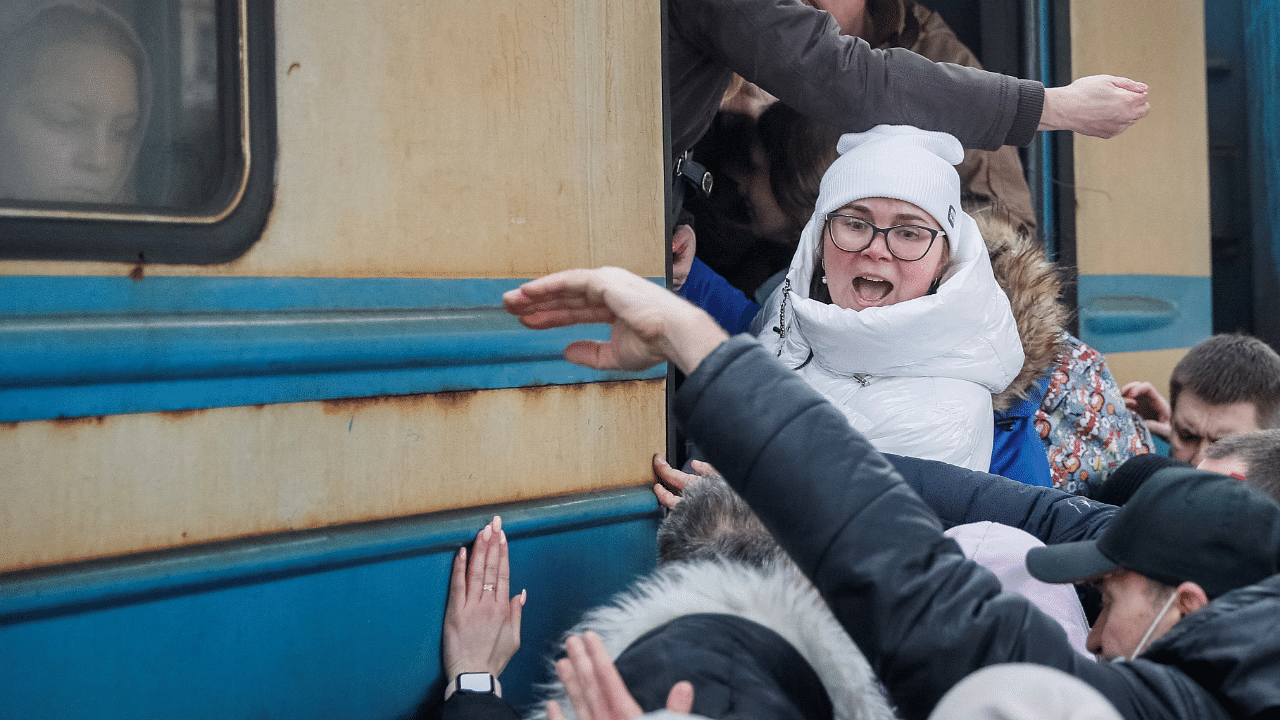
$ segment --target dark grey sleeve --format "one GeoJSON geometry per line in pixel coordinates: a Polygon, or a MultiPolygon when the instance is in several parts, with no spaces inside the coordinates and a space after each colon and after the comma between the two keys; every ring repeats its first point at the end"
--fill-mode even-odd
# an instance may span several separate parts
{"type": "Polygon", "coordinates": [[[518,720],[519,716],[510,705],[496,695],[475,693],[456,692],[430,715],[436,720],[518,720]]]}
{"type": "Polygon", "coordinates": [[[903,49],[873,50],[861,39],[841,35],[830,16],[793,0],[669,0],[671,30],[710,58],[725,65],[809,117],[855,133],[879,124],[905,124],[954,134],[966,148],[994,150],[1003,145],[1026,145],[1034,135],[1043,107],[1044,87],[1039,83],[952,64],[936,63],[903,49]]]}
{"type": "Polygon", "coordinates": [[[1050,488],[1033,486],[992,474],[975,471],[936,461],[886,454],[887,458],[908,484],[941,519],[945,527],[974,522],[991,521],[1022,529],[1048,544],[1078,541],[1098,536],[1110,522],[1116,511],[1116,507],[1050,488]]]}
{"type": "Polygon", "coordinates": [[[1182,671],[1140,659],[1132,663],[1097,663],[1072,649],[1061,626],[1020,595],[1004,592],[994,574],[964,558],[955,542],[942,537],[938,517],[883,456],[849,426],[843,415],[752,340],[739,336],[725,342],[699,365],[676,393],[672,409],[684,429],[747,502],[818,589],[832,611],[867,658],[905,720],[925,720],[942,694],[974,670],[994,663],[1029,662],[1063,670],[1100,690],[1128,718],[1185,717],[1224,719],[1227,715],[1207,691],[1182,671]]]}

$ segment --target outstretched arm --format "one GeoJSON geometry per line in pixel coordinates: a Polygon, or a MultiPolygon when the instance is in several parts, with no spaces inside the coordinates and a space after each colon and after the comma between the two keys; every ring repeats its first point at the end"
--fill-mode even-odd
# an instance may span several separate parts
{"type": "Polygon", "coordinates": [[[528,282],[503,296],[504,308],[531,329],[546,329],[584,323],[610,323],[611,329],[609,342],[577,341],[565,347],[564,358],[571,362],[596,369],[642,370],[664,361],[672,361],[686,374],[692,373],[701,361],[728,337],[727,333],[706,313],[668,291],[621,268],[605,267],[592,270],[583,269],[567,270],[528,282]]]}
{"type": "Polygon", "coordinates": [[[1125,78],[1105,75],[1097,75],[1078,79],[1068,86],[1046,89],[1043,108],[1038,130],[1069,130],[1080,134],[1104,138],[1114,137],[1147,115],[1150,109],[1145,84],[1125,78]]]}

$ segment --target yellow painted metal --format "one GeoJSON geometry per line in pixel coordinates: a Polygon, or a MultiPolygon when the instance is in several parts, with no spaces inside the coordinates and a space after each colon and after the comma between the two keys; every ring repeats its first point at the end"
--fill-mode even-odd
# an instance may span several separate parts
{"type": "Polygon", "coordinates": [[[1121,3],[1098,0],[1071,0],[1072,73],[1077,77],[1104,73],[1125,76],[1144,82],[1150,87],[1151,114],[1118,138],[1106,140],[1077,136],[1074,141],[1079,271],[1083,274],[1141,274],[1208,276],[1210,272],[1207,124],[1205,104],[1204,3],[1200,0],[1133,0],[1121,3]]]}
{"type": "MultiPolygon", "coordinates": [[[[356,11],[340,0],[277,0],[276,5],[276,63],[279,129],[278,177],[275,207],[263,238],[241,260],[216,267],[148,266],[146,274],[317,277],[381,277],[486,278],[533,277],[568,267],[614,264],[651,277],[664,275],[660,4],[585,0],[500,0],[485,3],[366,1],[356,11]]],[[[124,275],[132,268],[113,263],[5,262],[0,274],[124,275]]]]}
{"type": "Polygon", "coordinates": [[[1186,348],[1179,349],[1135,352],[1115,352],[1105,355],[1108,365],[1120,386],[1133,381],[1147,381],[1156,386],[1165,397],[1169,398],[1168,381],[1173,368],[1186,353],[1186,348]]]}
{"type": "Polygon", "coordinates": [[[653,380],[393,397],[19,423],[0,424],[0,457],[5,458],[0,494],[0,572],[180,545],[652,482],[651,455],[664,449],[665,381],[653,380]]]}
{"type": "MultiPolygon", "coordinates": [[[[215,267],[147,266],[142,275],[464,278],[533,277],[571,266],[619,265],[653,278],[665,273],[660,4],[579,0],[500,0],[485,3],[310,0],[276,0],[278,148],[275,206],[262,239],[240,260],[215,267]]],[[[665,447],[664,381],[658,380],[234,408],[0,425],[0,571],[261,534],[651,482],[650,456],[665,447]]],[[[128,275],[131,265],[79,262],[1,262],[0,274],[128,275]]]]}

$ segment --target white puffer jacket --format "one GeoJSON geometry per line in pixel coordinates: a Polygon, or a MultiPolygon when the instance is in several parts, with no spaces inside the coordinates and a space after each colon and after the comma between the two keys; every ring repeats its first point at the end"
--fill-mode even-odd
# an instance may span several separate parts
{"type": "Polygon", "coordinates": [[[826,214],[867,195],[854,196],[828,171],[814,213],[804,229],[785,282],[770,296],[752,324],[751,332],[787,366],[796,369],[815,388],[842,410],[851,424],[880,451],[942,461],[980,471],[989,470],[993,434],[991,394],[1001,392],[1021,370],[1024,356],[1008,299],[995,280],[986,248],[973,219],[957,209],[955,229],[948,232],[952,263],[936,293],[889,306],[856,311],[810,299],[809,291],[826,214]]]}

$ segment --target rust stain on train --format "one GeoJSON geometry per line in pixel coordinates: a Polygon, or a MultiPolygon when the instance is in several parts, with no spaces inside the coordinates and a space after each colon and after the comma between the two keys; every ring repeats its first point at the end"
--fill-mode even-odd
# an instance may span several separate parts
{"type": "Polygon", "coordinates": [[[61,428],[96,425],[100,425],[104,424],[106,415],[98,415],[96,416],[87,416],[69,417],[61,416],[48,421],[52,426],[61,428]]]}
{"type": "MultiPolygon", "coordinates": [[[[394,403],[403,408],[416,411],[432,410],[452,414],[466,414],[478,395],[489,390],[462,390],[400,395],[384,395],[319,401],[324,413],[329,416],[345,416],[372,408],[394,403]]],[[[561,397],[572,397],[580,395],[591,385],[607,391],[612,391],[633,386],[636,381],[611,381],[588,384],[545,385],[509,388],[505,390],[517,392],[530,401],[537,402],[553,393],[561,397]]]]}

